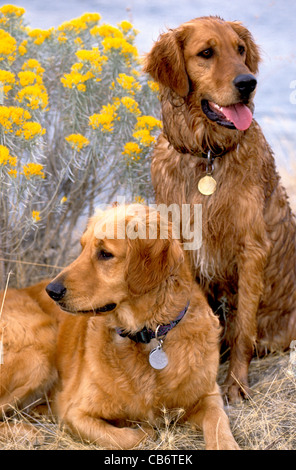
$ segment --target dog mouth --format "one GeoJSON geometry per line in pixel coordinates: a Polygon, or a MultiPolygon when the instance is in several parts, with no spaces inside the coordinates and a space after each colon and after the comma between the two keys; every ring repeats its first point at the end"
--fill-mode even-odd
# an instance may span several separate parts
{"type": "Polygon", "coordinates": [[[103,306],[102,307],[94,308],[87,310],[79,310],[71,308],[65,304],[59,303],[58,302],[58,306],[65,312],[69,314],[76,315],[96,315],[113,311],[116,308],[117,304],[115,303],[110,303],[103,306]]]}
{"type": "Polygon", "coordinates": [[[241,102],[228,106],[221,106],[211,101],[203,99],[201,102],[202,109],[204,113],[210,120],[230,129],[236,129],[241,131],[245,131],[250,127],[253,117],[252,113],[248,106],[241,102]]]}

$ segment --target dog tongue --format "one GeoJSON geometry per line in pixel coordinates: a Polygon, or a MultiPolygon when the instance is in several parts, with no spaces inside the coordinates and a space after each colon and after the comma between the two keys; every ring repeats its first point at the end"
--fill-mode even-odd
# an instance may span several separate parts
{"type": "Polygon", "coordinates": [[[253,117],[252,113],[248,107],[241,103],[240,103],[226,107],[221,107],[221,110],[227,119],[231,121],[235,126],[239,130],[243,131],[249,128],[251,124],[253,117]]]}

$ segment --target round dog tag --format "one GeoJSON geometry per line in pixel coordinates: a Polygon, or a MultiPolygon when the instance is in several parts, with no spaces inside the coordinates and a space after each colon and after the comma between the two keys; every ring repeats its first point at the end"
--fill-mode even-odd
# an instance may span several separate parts
{"type": "Polygon", "coordinates": [[[149,362],[151,366],[155,369],[160,370],[165,368],[168,364],[168,358],[166,354],[161,347],[158,346],[150,352],[149,357],[149,362]]]}
{"type": "Polygon", "coordinates": [[[210,195],[214,193],[215,192],[217,183],[216,182],[214,178],[210,175],[206,175],[199,180],[198,185],[198,189],[201,194],[206,195],[210,195]]]}

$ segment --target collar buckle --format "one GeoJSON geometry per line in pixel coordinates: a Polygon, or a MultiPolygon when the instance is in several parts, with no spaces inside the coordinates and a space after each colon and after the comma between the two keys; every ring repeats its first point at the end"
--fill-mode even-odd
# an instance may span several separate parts
{"type": "Polygon", "coordinates": [[[147,344],[151,341],[151,335],[147,328],[145,326],[141,331],[137,332],[134,336],[135,336],[135,340],[133,337],[133,341],[142,343],[147,344]]]}

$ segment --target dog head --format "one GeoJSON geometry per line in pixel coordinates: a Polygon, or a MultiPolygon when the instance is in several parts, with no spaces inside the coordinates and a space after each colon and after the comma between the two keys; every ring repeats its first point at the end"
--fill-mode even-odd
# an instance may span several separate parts
{"type": "MultiPolygon", "coordinates": [[[[203,125],[204,133],[213,131],[213,127],[221,134],[225,130],[237,130],[244,131],[251,125],[253,107],[252,102],[257,82],[255,76],[260,58],[258,49],[249,31],[238,22],[228,22],[216,17],[205,17],[195,19],[161,35],[146,58],[144,69],[149,74],[160,84],[162,100],[166,101],[169,95],[170,103],[177,102],[176,108],[182,109],[182,113],[188,127],[194,129],[203,125]],[[180,106],[182,99],[186,106],[186,110],[180,106]]],[[[163,110],[165,124],[168,108],[163,110]]],[[[167,127],[172,126],[172,119],[167,127]]],[[[165,131],[170,133],[166,127],[165,131]]]]}
{"type": "Polygon", "coordinates": [[[172,228],[169,223],[162,232],[161,220],[158,213],[141,205],[115,207],[91,218],[86,230],[81,239],[82,251],[79,257],[59,274],[46,288],[47,293],[64,310],[73,314],[103,314],[117,309],[121,304],[136,303],[145,297],[145,303],[153,305],[160,292],[165,292],[170,283],[175,286],[177,278],[181,275],[189,276],[181,270],[185,262],[183,250],[179,241],[172,238],[172,228]]]}

